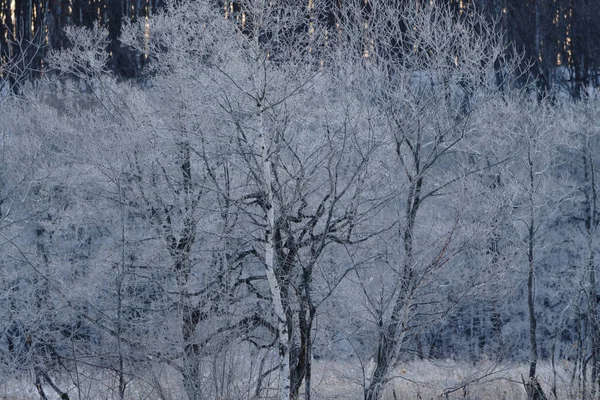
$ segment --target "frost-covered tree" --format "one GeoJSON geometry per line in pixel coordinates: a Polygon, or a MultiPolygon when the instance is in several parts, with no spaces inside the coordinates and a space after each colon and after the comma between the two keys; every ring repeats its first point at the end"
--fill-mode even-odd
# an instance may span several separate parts
{"type": "Polygon", "coordinates": [[[0,355],[12,377],[28,371],[42,399],[50,388],[62,396],[93,397],[103,385],[107,397],[128,398],[138,389],[163,397],[307,399],[322,395],[312,370],[325,359],[340,363],[359,396],[369,400],[384,398],[393,387],[396,369],[407,360],[448,358],[492,362],[484,371],[467,375],[442,390],[447,397],[496,371],[501,362],[528,362],[532,367],[526,387],[535,388],[539,363],[549,357],[576,357],[574,370],[596,382],[594,180],[595,107],[570,109],[554,97],[555,103],[539,101],[534,86],[520,91],[512,85],[519,57],[507,54],[503,36],[484,17],[472,11],[458,14],[440,3],[416,1],[400,5],[378,0],[326,7],[318,1],[301,4],[248,0],[215,8],[206,2],[173,1],[146,20],[124,21],[121,41],[147,65],[141,82],[126,82],[111,74],[107,31],[100,27],[66,30],[71,46],[48,57],[52,72],[17,96],[6,91],[0,108],[11,116],[2,127],[0,218],[3,302],[0,355]],[[573,134],[565,140],[558,127],[573,134]]]}
{"type": "MultiPolygon", "coordinates": [[[[395,160],[389,160],[391,183],[396,191],[396,207],[394,212],[398,227],[390,252],[388,262],[395,277],[389,295],[385,296],[373,317],[377,332],[375,366],[366,383],[364,397],[369,400],[381,398],[392,371],[402,357],[402,349],[413,333],[431,317],[431,322],[453,304],[444,299],[445,292],[433,288],[454,267],[476,233],[464,231],[462,209],[452,207],[452,193],[470,187],[462,182],[491,167],[489,153],[478,145],[482,140],[478,127],[487,116],[478,112],[486,102],[501,95],[495,72],[495,65],[502,62],[509,77],[513,68],[505,58],[506,52],[502,38],[480,15],[474,14],[457,18],[449,8],[436,2],[412,2],[402,5],[373,1],[367,7],[347,8],[340,20],[341,35],[352,40],[348,48],[354,49],[363,60],[354,59],[350,62],[363,64],[367,88],[364,93],[375,103],[386,120],[382,129],[387,136],[388,145],[395,151],[395,160]]],[[[376,292],[364,289],[370,305],[375,303],[376,292]]],[[[468,285],[459,286],[454,290],[467,290],[468,285]]],[[[504,160],[492,160],[494,165],[504,160]]]]}

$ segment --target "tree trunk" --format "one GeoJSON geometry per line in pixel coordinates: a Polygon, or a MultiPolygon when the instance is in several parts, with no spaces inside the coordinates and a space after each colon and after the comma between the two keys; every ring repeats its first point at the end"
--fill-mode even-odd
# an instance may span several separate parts
{"type": "Polygon", "coordinates": [[[200,346],[195,342],[196,327],[200,320],[200,313],[198,309],[194,310],[190,304],[188,299],[184,299],[182,307],[182,332],[184,348],[184,352],[183,361],[184,365],[183,380],[184,388],[189,400],[202,400],[202,394],[200,356],[200,346]]]}
{"type": "Polygon", "coordinates": [[[535,245],[535,233],[534,200],[533,196],[535,191],[534,164],[531,153],[529,150],[528,155],[529,179],[529,208],[528,239],[528,303],[529,319],[530,341],[530,364],[528,378],[528,382],[524,383],[527,396],[529,400],[545,400],[546,397],[536,377],[536,373],[538,357],[537,342],[536,334],[537,322],[535,312],[535,259],[534,255],[535,245]]]}
{"type": "Polygon", "coordinates": [[[310,400],[311,396],[311,380],[312,340],[311,333],[316,309],[312,303],[310,295],[310,274],[305,271],[303,278],[302,287],[299,291],[300,310],[298,314],[298,324],[300,344],[298,348],[291,349],[290,355],[291,385],[290,399],[300,399],[300,389],[304,381],[304,400],[310,400]]]}
{"type": "Polygon", "coordinates": [[[529,227],[528,250],[528,261],[529,265],[528,278],[528,306],[529,316],[530,350],[530,359],[529,376],[530,383],[535,380],[538,355],[537,348],[536,330],[537,324],[535,313],[534,292],[534,277],[535,273],[534,266],[534,225],[533,227],[534,219],[532,214],[529,227]]]}
{"type": "MultiPolygon", "coordinates": [[[[402,340],[398,337],[403,318],[402,312],[406,311],[407,303],[414,291],[414,266],[413,247],[414,229],[416,216],[420,206],[423,177],[418,177],[410,186],[406,209],[406,226],[403,236],[405,255],[402,278],[399,283],[399,292],[387,328],[380,320],[380,328],[376,364],[368,386],[364,392],[364,400],[380,400],[383,394],[386,378],[392,366],[402,340]]],[[[416,175],[420,173],[418,163],[416,175]]]]}
{"type": "Polygon", "coordinates": [[[272,167],[272,162],[269,157],[267,143],[264,111],[264,106],[261,101],[258,105],[259,106],[261,155],[263,178],[265,189],[265,195],[266,221],[267,225],[265,229],[265,264],[266,274],[269,285],[272,301],[273,310],[278,320],[278,351],[280,367],[279,368],[279,389],[278,398],[281,400],[290,400],[290,368],[289,364],[290,338],[288,332],[287,320],[281,295],[281,288],[275,272],[274,257],[275,244],[274,241],[275,219],[275,208],[272,184],[273,184],[272,167]]]}
{"type": "Polygon", "coordinates": [[[170,253],[174,261],[173,268],[179,294],[179,304],[181,315],[181,331],[183,343],[183,385],[189,400],[202,400],[201,363],[201,349],[196,340],[196,329],[203,316],[200,306],[196,305],[187,295],[188,289],[188,282],[191,269],[190,253],[196,237],[196,223],[192,215],[195,207],[194,199],[190,153],[190,146],[188,142],[179,143],[180,159],[181,184],[184,198],[184,205],[180,212],[184,217],[183,226],[178,235],[174,235],[171,217],[167,214],[166,221],[169,231],[166,238],[170,253]]]}
{"type": "Polygon", "coordinates": [[[548,400],[541,387],[538,380],[535,378],[531,379],[531,377],[528,382],[523,381],[528,399],[535,400],[548,400]]]}
{"type": "Polygon", "coordinates": [[[588,317],[590,329],[591,343],[591,371],[590,394],[592,400],[596,398],[599,381],[598,377],[599,373],[600,329],[600,324],[598,320],[598,295],[596,286],[594,246],[593,239],[597,222],[597,208],[596,204],[597,198],[595,184],[595,178],[593,162],[588,141],[584,150],[584,166],[585,188],[586,212],[585,224],[587,237],[587,244],[588,258],[586,267],[587,271],[589,288],[588,295],[588,317]]]}

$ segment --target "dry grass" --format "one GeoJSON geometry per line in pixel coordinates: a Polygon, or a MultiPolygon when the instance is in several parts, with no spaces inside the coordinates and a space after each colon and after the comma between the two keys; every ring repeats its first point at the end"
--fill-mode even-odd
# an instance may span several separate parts
{"type": "MultiPolygon", "coordinates": [[[[457,362],[449,360],[437,361],[420,361],[410,362],[397,369],[392,380],[387,386],[384,400],[462,399],[479,400],[526,400],[526,395],[521,380],[522,376],[527,377],[528,365],[503,365],[485,361],[474,363],[457,362]]],[[[363,367],[357,364],[349,363],[330,362],[316,364],[314,374],[316,399],[360,399],[362,394],[363,367]]],[[[570,388],[570,372],[566,363],[556,369],[557,399],[563,400],[579,398],[570,388]]],[[[538,368],[538,378],[549,399],[555,398],[551,390],[554,377],[550,365],[541,364],[538,368]]],[[[368,371],[371,366],[367,365],[363,368],[368,371]]]]}
{"type": "MultiPolygon", "coordinates": [[[[526,396],[521,381],[521,375],[527,376],[527,365],[504,365],[483,361],[474,364],[448,360],[444,361],[417,361],[407,363],[396,370],[393,378],[386,390],[384,400],[466,399],[475,400],[525,400],[526,396]]],[[[313,370],[313,398],[319,400],[336,399],[357,400],[362,398],[362,392],[364,372],[368,372],[372,365],[361,366],[358,362],[346,361],[316,361],[313,370]]],[[[153,373],[156,384],[159,380],[161,385],[152,385],[148,382],[139,382],[130,386],[126,399],[180,399],[185,397],[181,387],[181,381],[174,373],[163,370],[160,374],[153,373]],[[164,390],[161,396],[156,390],[157,386],[164,390]]],[[[87,382],[79,393],[72,385],[69,394],[72,399],[116,399],[114,378],[99,376],[95,376],[87,382]]],[[[25,379],[21,381],[0,381],[0,400],[38,400],[39,396],[33,384],[33,379],[25,379]]],[[[580,398],[576,392],[570,390],[570,373],[568,363],[563,363],[556,370],[557,399],[564,400],[580,398]]],[[[554,379],[553,372],[549,365],[541,364],[539,368],[538,377],[549,399],[555,398],[552,394],[551,387],[554,379]]],[[[56,395],[50,388],[46,388],[46,393],[50,399],[57,399],[56,395]]],[[[244,399],[251,400],[251,396],[245,395],[244,399]]],[[[60,387],[68,387],[64,381],[60,387]]]]}

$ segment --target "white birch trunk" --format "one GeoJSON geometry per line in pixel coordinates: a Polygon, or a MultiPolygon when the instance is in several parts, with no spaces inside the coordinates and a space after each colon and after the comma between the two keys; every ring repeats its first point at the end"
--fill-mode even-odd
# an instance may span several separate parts
{"type": "Polygon", "coordinates": [[[278,320],[278,331],[279,335],[278,346],[279,360],[280,364],[279,371],[279,400],[289,400],[290,396],[290,373],[288,360],[290,347],[285,313],[281,297],[280,287],[275,274],[274,265],[274,242],[275,208],[272,189],[272,167],[268,152],[265,124],[264,123],[264,110],[262,102],[259,104],[260,122],[259,132],[261,147],[261,158],[263,169],[263,176],[266,194],[265,205],[267,213],[267,226],[265,230],[265,259],[266,273],[271,293],[274,311],[278,320]]]}

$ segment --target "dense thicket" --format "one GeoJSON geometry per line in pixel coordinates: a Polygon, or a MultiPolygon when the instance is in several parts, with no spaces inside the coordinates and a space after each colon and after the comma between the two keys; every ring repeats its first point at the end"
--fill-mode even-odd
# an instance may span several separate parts
{"type": "Polygon", "coordinates": [[[600,394],[600,324],[598,320],[598,161],[600,100],[591,80],[578,82],[578,89],[531,78],[546,67],[556,75],[570,72],[542,65],[523,71],[525,59],[487,16],[434,2],[338,4],[335,14],[323,4],[281,4],[265,0],[249,0],[238,7],[216,8],[204,2],[170,2],[147,18],[123,22],[119,43],[134,60],[145,60],[143,86],[112,71],[111,27],[68,28],[63,32],[71,47],[45,54],[47,73],[11,91],[15,79],[36,70],[25,55],[6,65],[0,104],[0,385],[14,378],[35,385],[41,399],[54,392],[63,398],[127,398],[146,395],[164,399],[322,398],[333,389],[312,377],[316,362],[334,362],[343,369],[344,385],[332,396],[378,400],[395,384],[400,366],[411,359],[488,361],[486,370],[464,378],[463,387],[512,363],[528,363],[530,373],[522,380],[529,399],[541,399],[559,390],[573,398],[597,398],[600,394]],[[543,394],[538,379],[538,364],[546,361],[569,373],[543,394]]]}

